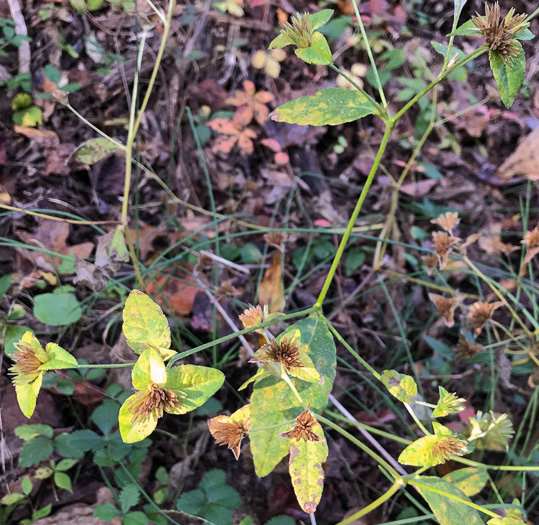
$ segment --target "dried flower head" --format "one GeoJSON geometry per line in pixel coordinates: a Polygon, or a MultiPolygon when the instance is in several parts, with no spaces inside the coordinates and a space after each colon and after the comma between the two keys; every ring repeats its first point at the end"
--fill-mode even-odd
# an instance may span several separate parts
{"type": "Polygon", "coordinates": [[[139,391],[129,398],[129,402],[125,404],[127,408],[131,413],[131,423],[134,425],[142,423],[147,419],[151,419],[157,421],[157,419],[163,416],[164,410],[170,411],[175,408],[179,408],[181,405],[180,401],[176,393],[169,389],[165,389],[154,383],[152,383],[144,389],[139,391]]]}
{"type": "Polygon", "coordinates": [[[250,412],[250,404],[243,407],[230,416],[219,415],[207,421],[210,432],[218,445],[227,445],[228,449],[232,450],[236,460],[239,459],[241,448],[241,443],[243,439],[249,432],[250,412]]]}
{"type": "Polygon", "coordinates": [[[442,271],[447,264],[448,257],[453,248],[460,240],[460,238],[451,236],[445,232],[433,232],[432,234],[434,250],[438,258],[439,266],[442,271]]]}
{"type": "Polygon", "coordinates": [[[524,22],[528,15],[524,14],[514,16],[514,8],[511,8],[506,16],[503,19],[500,14],[500,8],[498,2],[492,5],[485,3],[485,18],[481,17],[477,12],[472,18],[473,24],[478,28],[485,38],[490,51],[497,54],[504,60],[508,59],[519,54],[519,48],[516,46],[517,40],[513,38],[516,33],[528,27],[529,23],[524,22]]]}
{"type": "Polygon", "coordinates": [[[425,256],[424,255],[423,260],[427,268],[427,273],[430,277],[432,274],[432,272],[438,263],[438,256],[435,254],[429,254],[425,256]]]}
{"type": "Polygon", "coordinates": [[[434,219],[430,222],[439,226],[447,232],[447,233],[452,234],[452,230],[459,224],[460,220],[457,212],[447,212],[434,219]]]}
{"type": "Polygon", "coordinates": [[[539,226],[537,226],[531,231],[527,232],[524,239],[521,243],[526,245],[526,256],[524,262],[527,265],[538,252],[539,254],[539,226]]]}
{"type": "Polygon", "coordinates": [[[292,43],[301,48],[307,48],[312,44],[314,32],[314,27],[309,13],[305,13],[302,15],[296,12],[296,16],[292,16],[291,23],[288,22],[284,24],[281,30],[281,34],[285,36],[292,43]]]}
{"type": "Polygon", "coordinates": [[[468,448],[468,442],[464,440],[459,439],[459,437],[455,435],[451,435],[437,441],[432,448],[432,454],[441,463],[445,462],[452,455],[461,456],[467,452],[468,448]]]}
{"type": "Polygon", "coordinates": [[[473,358],[477,354],[483,350],[483,346],[467,339],[464,334],[460,333],[455,354],[457,364],[463,359],[469,358],[473,358]]]}
{"type": "Polygon", "coordinates": [[[489,303],[481,301],[477,301],[471,305],[468,313],[467,318],[470,322],[478,335],[486,323],[491,317],[494,311],[498,308],[504,304],[501,302],[489,303]]]}
{"type": "Polygon", "coordinates": [[[273,246],[282,251],[283,244],[287,237],[286,233],[282,232],[278,232],[269,232],[264,235],[264,239],[268,244],[273,246]]]}
{"type": "Polygon", "coordinates": [[[289,431],[278,434],[278,436],[287,439],[291,439],[316,442],[324,441],[324,438],[320,436],[311,429],[316,426],[321,427],[309,410],[307,409],[296,418],[296,422],[293,428],[289,431]]]}
{"type": "Polygon", "coordinates": [[[263,362],[280,363],[288,371],[293,368],[301,367],[305,366],[300,358],[300,353],[298,345],[290,341],[284,336],[279,343],[275,340],[264,346],[257,352],[258,356],[255,355],[250,362],[263,362]]]}
{"type": "Polygon", "coordinates": [[[268,315],[268,307],[265,305],[263,309],[260,305],[254,306],[250,305],[239,317],[245,329],[251,328],[260,324],[265,320],[268,315]]]}
{"type": "Polygon", "coordinates": [[[22,339],[13,346],[18,350],[9,357],[16,362],[10,369],[10,375],[12,375],[12,381],[14,385],[20,385],[30,383],[36,380],[43,373],[38,369],[48,360],[45,352],[33,346],[29,340],[22,339]]]}
{"type": "Polygon", "coordinates": [[[439,386],[439,391],[440,397],[435,409],[432,414],[432,417],[438,418],[439,417],[444,417],[448,415],[460,412],[466,409],[464,405],[466,401],[464,398],[458,398],[456,394],[448,391],[444,387],[439,386]]]}
{"type": "Polygon", "coordinates": [[[454,297],[448,298],[442,296],[434,293],[428,293],[429,297],[434,304],[437,308],[439,316],[444,319],[446,326],[451,327],[454,325],[454,312],[456,308],[460,303],[462,301],[462,297],[458,295],[454,297]]]}
{"type": "Polygon", "coordinates": [[[231,297],[238,296],[240,293],[232,284],[230,281],[226,281],[219,285],[216,290],[215,295],[217,299],[224,297],[231,297]]]}
{"type": "Polygon", "coordinates": [[[204,269],[211,268],[214,262],[213,260],[208,253],[201,252],[198,258],[196,266],[197,271],[203,271],[204,269]]]}

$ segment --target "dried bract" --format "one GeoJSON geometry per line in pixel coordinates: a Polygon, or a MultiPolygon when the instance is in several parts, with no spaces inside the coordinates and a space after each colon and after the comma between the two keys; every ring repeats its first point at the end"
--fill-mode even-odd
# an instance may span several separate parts
{"type": "Polygon", "coordinates": [[[239,458],[241,449],[241,443],[243,439],[249,432],[250,414],[250,409],[251,405],[246,405],[230,416],[219,415],[207,421],[210,432],[218,445],[227,445],[237,459],[239,458]]]}
{"type": "Polygon", "coordinates": [[[427,273],[430,277],[432,274],[432,272],[438,263],[438,258],[436,254],[429,254],[425,256],[424,255],[423,260],[427,268],[427,273]]]}
{"type": "Polygon", "coordinates": [[[283,244],[287,237],[286,233],[282,232],[269,232],[264,235],[264,239],[268,244],[273,246],[282,251],[283,244]]]}
{"type": "Polygon", "coordinates": [[[443,229],[450,234],[452,234],[452,230],[459,224],[460,220],[457,212],[447,212],[434,219],[430,222],[439,226],[443,229]]]}
{"type": "Polygon", "coordinates": [[[296,418],[296,422],[293,428],[289,431],[278,434],[278,436],[287,439],[291,439],[316,442],[324,441],[324,439],[313,431],[312,427],[318,424],[317,420],[313,416],[308,409],[307,409],[296,418]]]}
{"type": "Polygon", "coordinates": [[[493,312],[498,308],[504,304],[501,302],[489,303],[481,301],[477,301],[471,305],[468,313],[467,318],[470,322],[478,335],[486,323],[491,317],[493,312]]]}
{"type": "Polygon", "coordinates": [[[539,253],[539,226],[537,226],[531,231],[527,232],[524,239],[521,243],[526,245],[526,256],[523,264],[528,264],[537,253],[539,253]]]}
{"type": "Polygon", "coordinates": [[[288,372],[292,368],[298,367],[300,368],[305,366],[300,358],[300,352],[298,346],[290,341],[284,336],[279,343],[275,339],[269,344],[265,345],[260,349],[262,354],[258,357],[253,357],[250,362],[263,362],[281,363],[288,372]]]}
{"type": "Polygon", "coordinates": [[[460,238],[450,236],[447,232],[433,232],[432,236],[434,249],[438,259],[440,269],[443,270],[447,264],[448,257],[453,248],[460,240],[460,238]]]}
{"type": "Polygon", "coordinates": [[[458,340],[457,347],[455,354],[457,364],[463,359],[469,358],[473,358],[477,354],[483,350],[483,346],[477,343],[470,341],[461,333],[458,340]]]}
{"type": "Polygon", "coordinates": [[[460,439],[456,436],[448,436],[434,444],[432,451],[433,456],[439,458],[439,459],[443,458],[445,460],[449,459],[451,455],[462,456],[468,448],[468,443],[465,441],[460,439]]]}
{"type": "Polygon", "coordinates": [[[437,308],[439,316],[444,319],[446,326],[451,327],[454,325],[454,312],[456,308],[460,303],[462,301],[462,297],[458,296],[450,298],[447,298],[437,294],[433,293],[428,293],[430,300],[434,303],[437,308]]]}
{"type": "Polygon", "coordinates": [[[264,311],[260,305],[254,306],[250,305],[239,317],[245,329],[251,328],[258,325],[262,323],[267,315],[266,307],[265,306],[264,311]]]}
{"type": "Polygon", "coordinates": [[[485,18],[481,17],[477,12],[472,18],[473,24],[478,28],[485,38],[490,51],[500,56],[503,60],[507,60],[519,54],[519,48],[515,45],[517,41],[513,36],[518,32],[528,27],[530,23],[524,22],[528,15],[524,14],[514,16],[514,8],[511,8],[506,16],[503,19],[500,14],[500,8],[498,2],[492,5],[488,4],[485,5],[485,18]]]}

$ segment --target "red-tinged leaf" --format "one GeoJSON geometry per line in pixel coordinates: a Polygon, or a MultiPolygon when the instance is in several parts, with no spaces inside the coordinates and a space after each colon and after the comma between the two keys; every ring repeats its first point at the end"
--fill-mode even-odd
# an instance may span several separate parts
{"type": "Polygon", "coordinates": [[[279,165],[284,165],[288,163],[289,161],[289,157],[287,153],[283,152],[279,152],[275,154],[274,159],[275,163],[279,165]]]}
{"type": "Polygon", "coordinates": [[[223,118],[219,118],[211,121],[206,124],[215,131],[227,135],[236,135],[238,132],[238,127],[236,123],[227,120],[223,118]]]}
{"type": "MultiPolygon", "coordinates": [[[[252,154],[254,150],[254,146],[253,141],[249,138],[250,134],[246,132],[252,130],[245,130],[245,132],[240,135],[238,139],[238,148],[242,154],[252,154]]],[[[256,133],[255,136],[256,138],[256,133]]]]}
{"type": "Polygon", "coordinates": [[[269,138],[267,139],[263,139],[259,142],[263,145],[267,147],[276,153],[281,152],[281,147],[278,142],[274,139],[269,138]]]}
{"type": "Polygon", "coordinates": [[[217,139],[212,147],[212,151],[217,152],[219,151],[226,154],[230,153],[234,146],[238,140],[238,136],[227,135],[223,135],[217,139]]]}
{"type": "Polygon", "coordinates": [[[254,110],[251,105],[247,105],[239,108],[236,112],[233,118],[233,122],[238,124],[241,128],[249,125],[252,121],[254,117],[254,110]]]}

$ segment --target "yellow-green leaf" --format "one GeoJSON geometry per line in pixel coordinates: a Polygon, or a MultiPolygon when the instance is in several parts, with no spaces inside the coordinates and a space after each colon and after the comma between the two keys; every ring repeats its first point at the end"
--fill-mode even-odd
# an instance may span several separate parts
{"type": "MultiPolygon", "coordinates": [[[[321,464],[327,459],[328,453],[328,448],[326,440],[320,441],[312,441],[298,440],[294,439],[291,443],[289,466],[290,475],[296,496],[301,507],[306,513],[310,514],[314,513],[322,495],[324,478],[324,472],[321,464]]],[[[318,423],[311,427],[312,431],[324,439],[323,428],[318,423]]]]}
{"type": "Polygon", "coordinates": [[[505,106],[509,108],[513,103],[515,97],[523,81],[525,72],[525,58],[522,46],[520,42],[516,42],[512,45],[519,50],[517,55],[505,60],[498,54],[494,51],[489,51],[490,66],[496,80],[501,99],[505,106]]]}
{"type": "MultiPolygon", "coordinates": [[[[277,436],[290,426],[290,420],[296,418],[304,409],[298,402],[288,386],[283,380],[269,375],[258,380],[255,384],[251,398],[250,440],[256,474],[261,477],[270,473],[290,449],[290,441],[277,436]]],[[[289,338],[299,329],[301,336],[301,344],[308,346],[308,354],[322,378],[319,382],[309,383],[292,377],[291,380],[304,400],[308,400],[312,409],[324,410],[328,402],[328,394],[331,390],[335,376],[336,350],[332,336],[322,318],[317,315],[312,315],[292,326],[282,335],[289,338]]]]}
{"type": "Polygon", "coordinates": [[[164,358],[170,357],[171,351],[167,350],[170,346],[171,342],[170,333],[168,322],[161,309],[149,296],[138,290],[133,290],[129,295],[126,301],[123,313],[123,331],[128,344],[136,353],[140,353],[148,348],[157,348],[164,358]]]}
{"type": "Polygon", "coordinates": [[[122,439],[125,443],[134,443],[143,440],[154,431],[157,425],[158,419],[153,412],[147,417],[142,419],[138,419],[133,422],[133,413],[128,407],[131,402],[136,399],[137,394],[134,394],[127,399],[122,405],[119,412],[119,426],[122,439]]]}
{"type": "Polygon", "coordinates": [[[439,393],[440,397],[436,407],[433,412],[431,416],[437,418],[446,416],[450,414],[457,413],[464,410],[465,408],[464,404],[466,400],[462,398],[458,398],[455,393],[449,393],[446,389],[439,385],[439,393]]]}
{"type": "Polygon", "coordinates": [[[505,517],[501,518],[494,518],[490,519],[487,523],[487,525],[522,525],[524,522],[520,520],[513,518],[508,517],[505,517]]]}
{"type": "Polygon", "coordinates": [[[180,399],[180,406],[176,408],[166,408],[165,410],[172,414],[183,414],[192,411],[205,403],[223,384],[225,377],[223,373],[216,369],[207,367],[192,365],[181,365],[170,369],[169,368],[166,388],[170,389],[176,393],[180,399]]]}
{"type": "Polygon", "coordinates": [[[330,88],[317,92],[314,97],[310,96],[301,97],[286,103],[275,110],[271,115],[272,120],[303,125],[335,125],[356,120],[364,116],[374,113],[375,109],[370,101],[360,92],[343,88],[330,88]]]}
{"type": "Polygon", "coordinates": [[[28,418],[32,416],[34,412],[38,395],[41,387],[43,374],[39,374],[35,380],[29,383],[17,384],[15,386],[17,400],[22,413],[28,418]]]}
{"type": "Polygon", "coordinates": [[[60,369],[77,368],[78,363],[75,357],[55,343],[47,343],[45,351],[49,360],[38,368],[41,370],[49,370],[60,369]]]}
{"type": "Polygon", "coordinates": [[[310,46],[306,48],[299,48],[295,50],[295,54],[306,63],[318,65],[328,65],[333,63],[332,54],[326,39],[321,33],[315,32],[313,35],[312,42],[310,46]]]}
{"type": "Polygon", "coordinates": [[[407,375],[401,374],[394,370],[384,370],[381,377],[381,381],[392,395],[404,403],[410,403],[417,394],[417,386],[413,378],[407,375]]]}
{"type": "Polygon", "coordinates": [[[444,476],[443,479],[451,483],[463,491],[469,497],[477,494],[481,491],[488,481],[488,474],[485,468],[468,467],[454,471],[444,476]]]}
{"type": "Polygon", "coordinates": [[[141,390],[153,383],[160,385],[164,385],[167,380],[167,372],[163,361],[158,351],[152,348],[149,348],[142,353],[133,367],[132,374],[132,381],[133,385],[137,390],[141,390]]]}
{"type": "Polygon", "coordinates": [[[432,511],[441,525],[453,525],[457,524],[466,525],[483,525],[483,521],[478,511],[464,503],[428,489],[435,489],[457,497],[470,502],[469,498],[457,487],[445,480],[440,478],[424,476],[420,476],[415,479],[423,486],[415,485],[419,492],[427,502],[432,511]]]}
{"type": "Polygon", "coordinates": [[[123,151],[117,145],[108,139],[100,137],[98,138],[90,139],[78,147],[73,153],[70,160],[78,161],[84,164],[92,165],[105,158],[113,152],[123,151]]]}

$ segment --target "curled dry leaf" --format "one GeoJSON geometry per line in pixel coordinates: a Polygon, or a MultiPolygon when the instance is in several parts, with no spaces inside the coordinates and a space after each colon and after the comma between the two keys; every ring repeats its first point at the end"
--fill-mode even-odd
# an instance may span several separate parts
{"type": "Polygon", "coordinates": [[[458,295],[454,297],[447,298],[435,293],[428,293],[429,297],[434,304],[437,308],[439,316],[444,319],[446,326],[451,327],[454,325],[454,312],[457,306],[461,303],[463,298],[458,295]]]}
{"type": "Polygon", "coordinates": [[[499,178],[506,181],[518,176],[524,176],[533,181],[539,180],[539,157],[537,153],[539,146],[539,126],[527,136],[518,146],[515,150],[498,169],[497,174],[499,178]]]}
{"type": "Polygon", "coordinates": [[[501,301],[493,303],[489,303],[481,301],[477,301],[470,306],[467,318],[472,325],[477,334],[479,334],[486,323],[491,317],[494,311],[498,308],[504,304],[501,301]]]}
{"type": "Polygon", "coordinates": [[[539,252],[539,226],[537,226],[531,231],[527,231],[524,240],[520,242],[526,246],[526,256],[523,264],[529,263],[534,256],[539,252]]]}
{"type": "Polygon", "coordinates": [[[282,279],[281,254],[278,251],[273,257],[271,266],[266,271],[259,288],[259,303],[262,305],[267,305],[270,313],[281,311],[284,301],[284,291],[282,279]]]}
{"type": "Polygon", "coordinates": [[[266,104],[272,101],[274,97],[271,93],[264,91],[257,92],[253,82],[247,80],[243,82],[244,91],[237,90],[233,97],[226,99],[226,102],[241,109],[243,114],[242,120],[245,125],[249,124],[254,118],[258,124],[262,126],[267,122],[269,115],[269,110],[266,104]]]}

